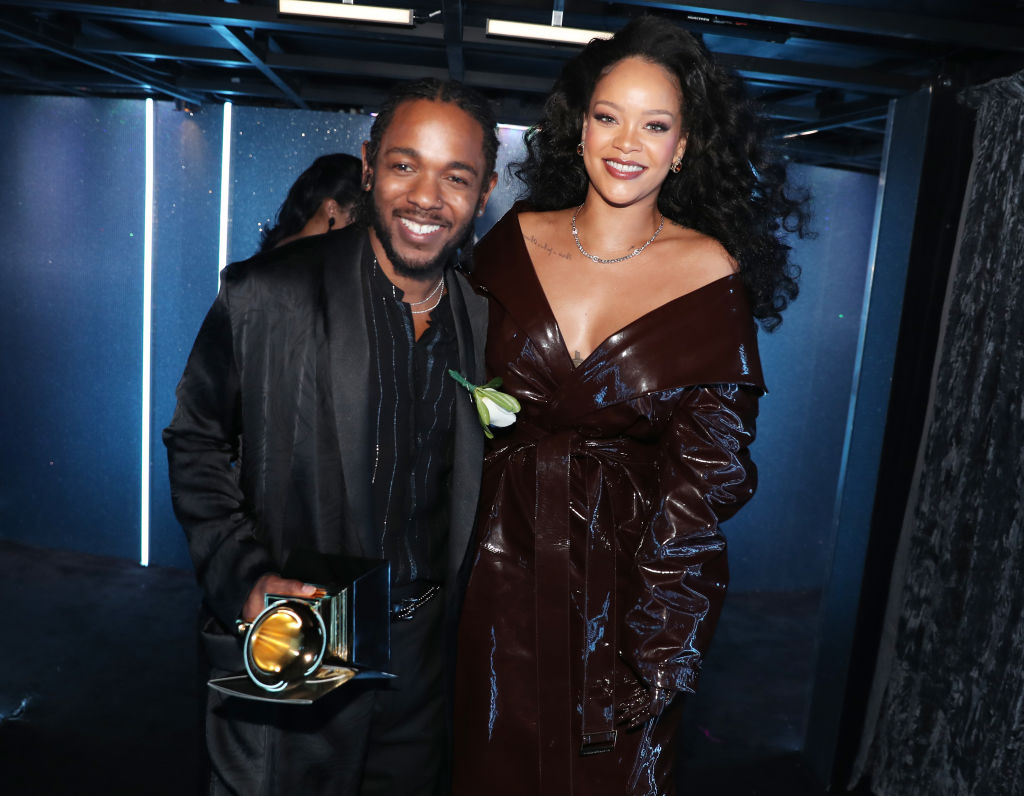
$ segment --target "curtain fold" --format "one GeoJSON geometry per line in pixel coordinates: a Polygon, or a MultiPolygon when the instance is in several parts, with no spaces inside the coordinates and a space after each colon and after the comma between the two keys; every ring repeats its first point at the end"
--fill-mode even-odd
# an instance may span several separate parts
{"type": "MultiPolygon", "coordinates": [[[[865,780],[877,796],[992,796],[1024,794],[1024,222],[1024,77],[1022,73],[966,90],[961,99],[977,109],[974,157],[947,296],[925,428],[895,563],[889,602],[865,729],[852,781],[865,780]]],[[[907,301],[913,301],[913,285],[907,285],[907,301]]]]}

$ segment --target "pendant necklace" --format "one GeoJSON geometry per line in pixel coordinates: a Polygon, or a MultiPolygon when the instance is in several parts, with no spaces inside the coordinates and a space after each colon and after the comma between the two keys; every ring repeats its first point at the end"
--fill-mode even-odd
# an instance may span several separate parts
{"type": "Polygon", "coordinates": [[[580,241],[576,223],[576,219],[579,212],[583,207],[582,203],[572,215],[571,224],[571,230],[577,247],[582,255],[599,264],[612,264],[624,261],[630,259],[639,255],[658,237],[664,226],[664,216],[662,215],[658,226],[654,233],[647,241],[627,255],[616,258],[606,259],[598,257],[586,251],[580,241]]]}

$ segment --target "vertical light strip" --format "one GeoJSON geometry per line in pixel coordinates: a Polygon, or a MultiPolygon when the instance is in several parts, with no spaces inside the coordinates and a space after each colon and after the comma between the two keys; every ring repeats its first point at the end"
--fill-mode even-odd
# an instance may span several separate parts
{"type": "Polygon", "coordinates": [[[219,289],[219,272],[227,265],[227,245],[230,174],[231,131],[232,102],[225,102],[223,108],[222,158],[221,167],[219,245],[218,284],[219,289]]]}
{"type": "Polygon", "coordinates": [[[151,390],[152,261],[154,180],[154,100],[147,97],[145,104],[145,170],[143,282],[142,359],[141,475],[140,506],[140,565],[149,566],[150,528],[151,390]]]}
{"type": "MultiPolygon", "coordinates": [[[[832,539],[837,538],[842,518],[842,507],[846,488],[859,393],[861,385],[861,376],[865,355],[868,321],[871,308],[872,291],[878,255],[879,234],[881,226],[891,149],[893,145],[893,134],[895,110],[895,101],[890,99],[883,145],[883,154],[877,186],[871,238],[861,309],[856,351],[851,383],[851,388],[837,483],[837,490],[834,498],[832,522],[832,539]]],[[[830,565],[830,570],[836,566],[834,560],[830,565]]]]}

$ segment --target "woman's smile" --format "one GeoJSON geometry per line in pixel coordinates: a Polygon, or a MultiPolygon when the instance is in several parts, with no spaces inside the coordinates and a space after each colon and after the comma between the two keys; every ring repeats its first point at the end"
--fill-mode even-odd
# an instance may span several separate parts
{"type": "Polygon", "coordinates": [[[632,161],[628,162],[609,158],[604,160],[605,167],[609,174],[618,179],[631,180],[640,176],[646,169],[646,167],[632,161]]]}

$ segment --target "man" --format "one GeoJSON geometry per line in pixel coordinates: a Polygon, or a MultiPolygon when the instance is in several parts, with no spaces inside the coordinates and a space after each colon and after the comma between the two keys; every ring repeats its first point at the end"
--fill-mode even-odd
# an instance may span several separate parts
{"type": "Polygon", "coordinates": [[[298,241],[224,269],[221,290],[201,328],[178,389],[176,414],[165,433],[175,511],[184,528],[203,595],[203,639],[213,675],[241,669],[241,645],[235,622],[252,620],[263,607],[265,593],[309,595],[313,585],[279,576],[293,549],[390,560],[393,600],[413,609],[391,625],[391,682],[353,680],[310,706],[282,706],[208,693],[206,736],[213,793],[434,794],[447,753],[445,677],[460,597],[458,572],[467,551],[479,485],[483,435],[474,408],[447,373],[450,367],[481,383],[487,307],[452,267],[493,187],[497,141],[493,116],[484,98],[460,84],[426,80],[398,87],[382,108],[363,147],[364,194],[358,211],[362,224],[298,241]]]}

